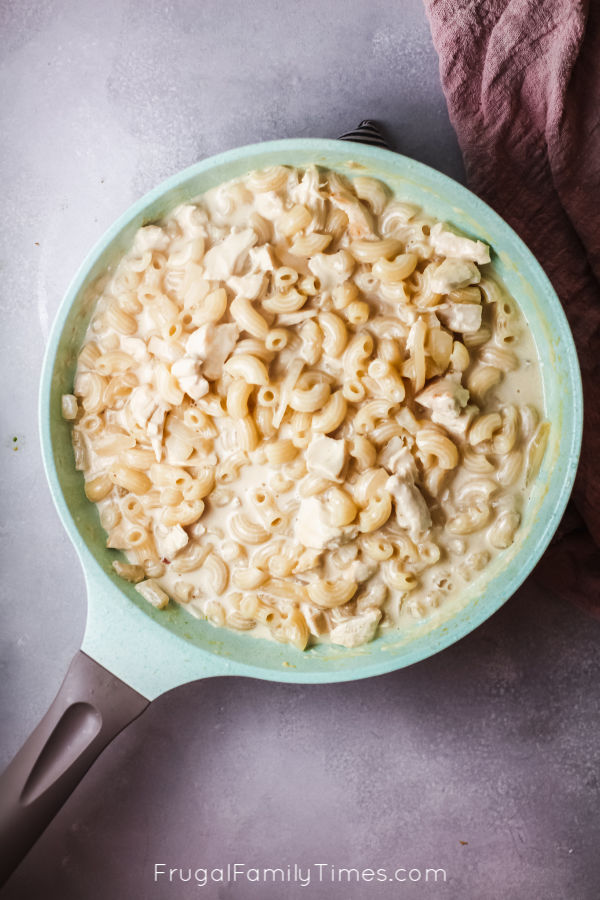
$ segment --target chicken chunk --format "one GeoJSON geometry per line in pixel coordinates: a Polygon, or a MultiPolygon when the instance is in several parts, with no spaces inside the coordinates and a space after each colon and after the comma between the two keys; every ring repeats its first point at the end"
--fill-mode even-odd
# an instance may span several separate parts
{"type": "Polygon", "coordinates": [[[442,426],[455,437],[464,439],[472,420],[479,410],[475,405],[468,405],[469,391],[461,385],[459,380],[450,376],[434,381],[415,398],[419,404],[431,410],[431,418],[434,423],[442,426]]]}
{"type": "Polygon", "coordinates": [[[172,561],[177,552],[187,545],[189,538],[184,529],[179,524],[174,527],[169,527],[159,524],[154,528],[154,537],[157,549],[161,557],[172,561]]]}
{"type": "Polygon", "coordinates": [[[401,480],[397,475],[393,475],[386,481],[386,488],[391,494],[394,501],[397,521],[401,528],[408,530],[412,538],[416,538],[423,534],[430,528],[432,523],[430,513],[426,503],[419,489],[413,482],[401,480]]]}
{"type": "Polygon", "coordinates": [[[171,372],[178,382],[180,388],[194,400],[199,399],[208,393],[209,389],[209,383],[201,374],[201,365],[198,359],[190,356],[185,356],[173,363],[171,368],[171,372]]]}
{"type": "Polygon", "coordinates": [[[333,481],[338,478],[345,462],[346,454],[346,441],[342,439],[335,439],[322,435],[314,435],[307,449],[306,460],[308,471],[311,473],[333,481]]]}
{"type": "Polygon", "coordinates": [[[466,287],[470,285],[479,283],[481,276],[479,270],[475,264],[469,261],[453,258],[446,258],[437,268],[433,274],[431,280],[431,285],[432,289],[435,293],[444,294],[466,287]]]}
{"type": "Polygon", "coordinates": [[[317,497],[312,496],[302,499],[297,515],[295,525],[295,540],[305,547],[320,551],[337,547],[346,540],[351,539],[356,536],[357,532],[356,526],[335,527],[330,524],[326,504],[317,497]]]}
{"type": "Polygon", "coordinates": [[[464,303],[457,303],[451,302],[437,310],[437,315],[441,322],[449,329],[454,332],[461,333],[470,333],[480,330],[482,319],[482,308],[480,304],[464,303]]]}
{"type": "Polygon", "coordinates": [[[247,273],[246,275],[240,276],[232,276],[227,281],[228,287],[239,297],[253,300],[257,298],[262,290],[265,279],[265,275],[263,271],[247,273]]]}
{"type": "Polygon", "coordinates": [[[430,383],[427,388],[416,395],[415,399],[420,405],[429,409],[435,414],[441,414],[445,416],[458,416],[469,400],[469,391],[458,382],[448,378],[438,378],[430,383]]]}
{"type": "Polygon", "coordinates": [[[389,473],[398,475],[400,478],[414,481],[417,476],[417,470],[415,461],[409,449],[404,444],[400,437],[394,435],[382,449],[378,456],[378,460],[379,464],[386,468],[389,473]]]}
{"type": "Polygon", "coordinates": [[[440,425],[454,437],[463,440],[465,439],[470,425],[474,418],[479,412],[479,408],[474,405],[468,405],[459,416],[454,417],[441,414],[432,414],[432,422],[440,425]]]}
{"type": "Polygon", "coordinates": [[[330,632],[330,639],[332,643],[341,645],[350,648],[356,647],[369,642],[375,637],[376,631],[382,614],[380,610],[374,608],[365,610],[361,615],[355,616],[344,621],[332,628],[330,632]]]}
{"type": "Polygon", "coordinates": [[[203,262],[207,278],[216,281],[229,279],[239,269],[248,256],[248,252],[257,240],[257,236],[253,229],[249,228],[238,232],[233,232],[206,252],[203,262]]]}
{"type": "Polygon", "coordinates": [[[457,259],[470,260],[479,264],[490,263],[489,247],[479,240],[475,241],[456,234],[448,229],[438,222],[432,227],[430,237],[433,248],[440,256],[453,257],[457,259]]]}
{"type": "Polygon", "coordinates": [[[268,245],[263,245],[256,247],[252,247],[249,252],[250,264],[252,273],[261,272],[270,272],[277,268],[279,264],[274,256],[272,248],[268,245]]]}
{"type": "Polygon", "coordinates": [[[221,377],[223,364],[233,349],[239,335],[239,329],[237,325],[231,323],[218,325],[207,323],[191,333],[187,341],[186,348],[187,355],[195,357],[202,362],[202,374],[207,378],[212,380],[221,377]]]}

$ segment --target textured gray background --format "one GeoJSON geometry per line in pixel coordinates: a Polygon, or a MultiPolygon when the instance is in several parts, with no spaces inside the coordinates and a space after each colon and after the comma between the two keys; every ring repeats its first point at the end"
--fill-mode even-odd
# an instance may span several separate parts
{"type": "MultiPolygon", "coordinates": [[[[598,623],[529,584],[483,627],[434,659],[398,673],[354,684],[308,688],[226,678],[188,685],[163,697],[109,747],[1,895],[8,900],[126,898],[326,898],[410,897],[595,900],[600,894],[598,863],[598,623]],[[252,865],[323,862],[341,866],[446,867],[447,884],[280,887],[241,885],[220,888],[152,884],[153,862],[177,866],[217,866],[236,861],[252,865]]],[[[244,143],[286,136],[336,136],[368,115],[386,123],[398,149],[461,179],[460,155],[447,117],[427,24],[420,2],[245,2],[241,0],[97,2],[5,1],[0,6],[3,49],[1,110],[3,237],[0,244],[2,324],[1,516],[2,596],[1,763],[8,761],[47,707],[82,636],[85,612],[83,579],[73,550],[61,529],[46,487],[38,445],[36,402],[39,370],[50,323],[72,273],[95,239],[140,193],[198,158],[244,143]]]]}

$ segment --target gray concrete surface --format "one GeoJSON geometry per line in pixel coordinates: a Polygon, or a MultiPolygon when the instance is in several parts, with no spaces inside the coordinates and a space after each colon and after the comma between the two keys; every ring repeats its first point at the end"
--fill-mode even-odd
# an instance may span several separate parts
{"type": "MultiPolygon", "coordinates": [[[[63,900],[213,898],[451,898],[455,900],[595,900],[600,894],[598,855],[598,623],[528,583],[490,622],[443,654],[410,669],[361,683],[310,688],[225,679],[192,684],[161,698],[105,752],[7,886],[5,900],[63,900]],[[251,866],[313,865],[311,884],[153,882],[155,862],[178,868],[222,867],[236,862],[251,866]],[[332,883],[330,867],[446,869],[448,881],[332,883]]],[[[85,613],[83,575],[50,501],[39,452],[36,413],[38,376],[50,322],[73,272],[95,239],[138,196],[166,176],[202,157],[244,143],[285,136],[336,136],[366,116],[384,121],[398,149],[461,179],[462,165],[438,81],[437,61],[419,0],[305,2],[218,0],[103,0],[5,0],[0,4],[3,237],[1,243],[1,515],[2,593],[1,764],[6,763],[46,709],[81,638],[85,613]]]]}

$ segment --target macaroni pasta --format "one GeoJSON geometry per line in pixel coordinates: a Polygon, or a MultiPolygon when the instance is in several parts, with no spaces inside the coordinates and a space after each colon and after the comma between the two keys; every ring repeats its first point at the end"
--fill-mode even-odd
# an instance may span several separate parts
{"type": "Polygon", "coordinates": [[[516,304],[493,274],[488,247],[392,196],[385,184],[368,177],[346,178],[334,171],[276,166],[216,188],[138,231],[131,249],[105,277],[79,359],[72,393],[62,396],[62,415],[72,423],[75,466],[84,473],[86,497],[98,506],[109,547],[126,555],[113,561],[115,572],[158,610],[174,601],[215,625],[287,642],[301,649],[325,639],[351,648],[371,640],[379,633],[431,615],[518,539],[526,494],[542,463],[550,426],[540,419],[541,393],[535,349],[516,304]]]}

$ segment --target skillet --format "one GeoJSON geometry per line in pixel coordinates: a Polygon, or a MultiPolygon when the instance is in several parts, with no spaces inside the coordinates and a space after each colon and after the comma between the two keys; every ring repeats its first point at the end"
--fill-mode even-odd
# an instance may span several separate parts
{"type": "Polygon", "coordinates": [[[317,683],[354,680],[381,674],[418,662],[452,644],[487,619],[516,591],[542,555],[559,523],[572,488],[580,449],[582,424],[581,381],[574,344],[562,307],[539,263],[510,227],[473,193],[437,171],[386,149],[376,130],[367,121],[341,140],[291,139],[246,146],[206,159],[175,175],[142,198],[117,220],[91,251],[74,278],[59,309],[48,344],[42,373],[39,414],[44,466],[57,511],[83,566],[87,591],[87,621],[82,644],[49,711],[0,778],[0,884],[7,879],[106,745],[159,695],[191,680],[229,674],[284,682],[317,683]],[[465,591],[458,607],[444,608],[406,633],[392,632],[354,650],[324,644],[302,652],[291,646],[252,638],[194,619],[183,607],[172,604],[164,611],[155,610],[113,572],[114,551],[107,550],[95,506],[85,498],[82,474],[74,469],[69,423],[61,419],[61,394],[71,392],[76,359],[95,301],[94,282],[129,247],[138,228],[163,217],[170,209],[225,181],[277,163],[299,167],[314,163],[350,175],[360,173],[384,180],[397,195],[493,246],[495,269],[517,301],[532,333],[540,360],[546,415],[553,427],[542,468],[532,490],[516,543],[492,562],[483,579],[476,579],[465,591]]]}

